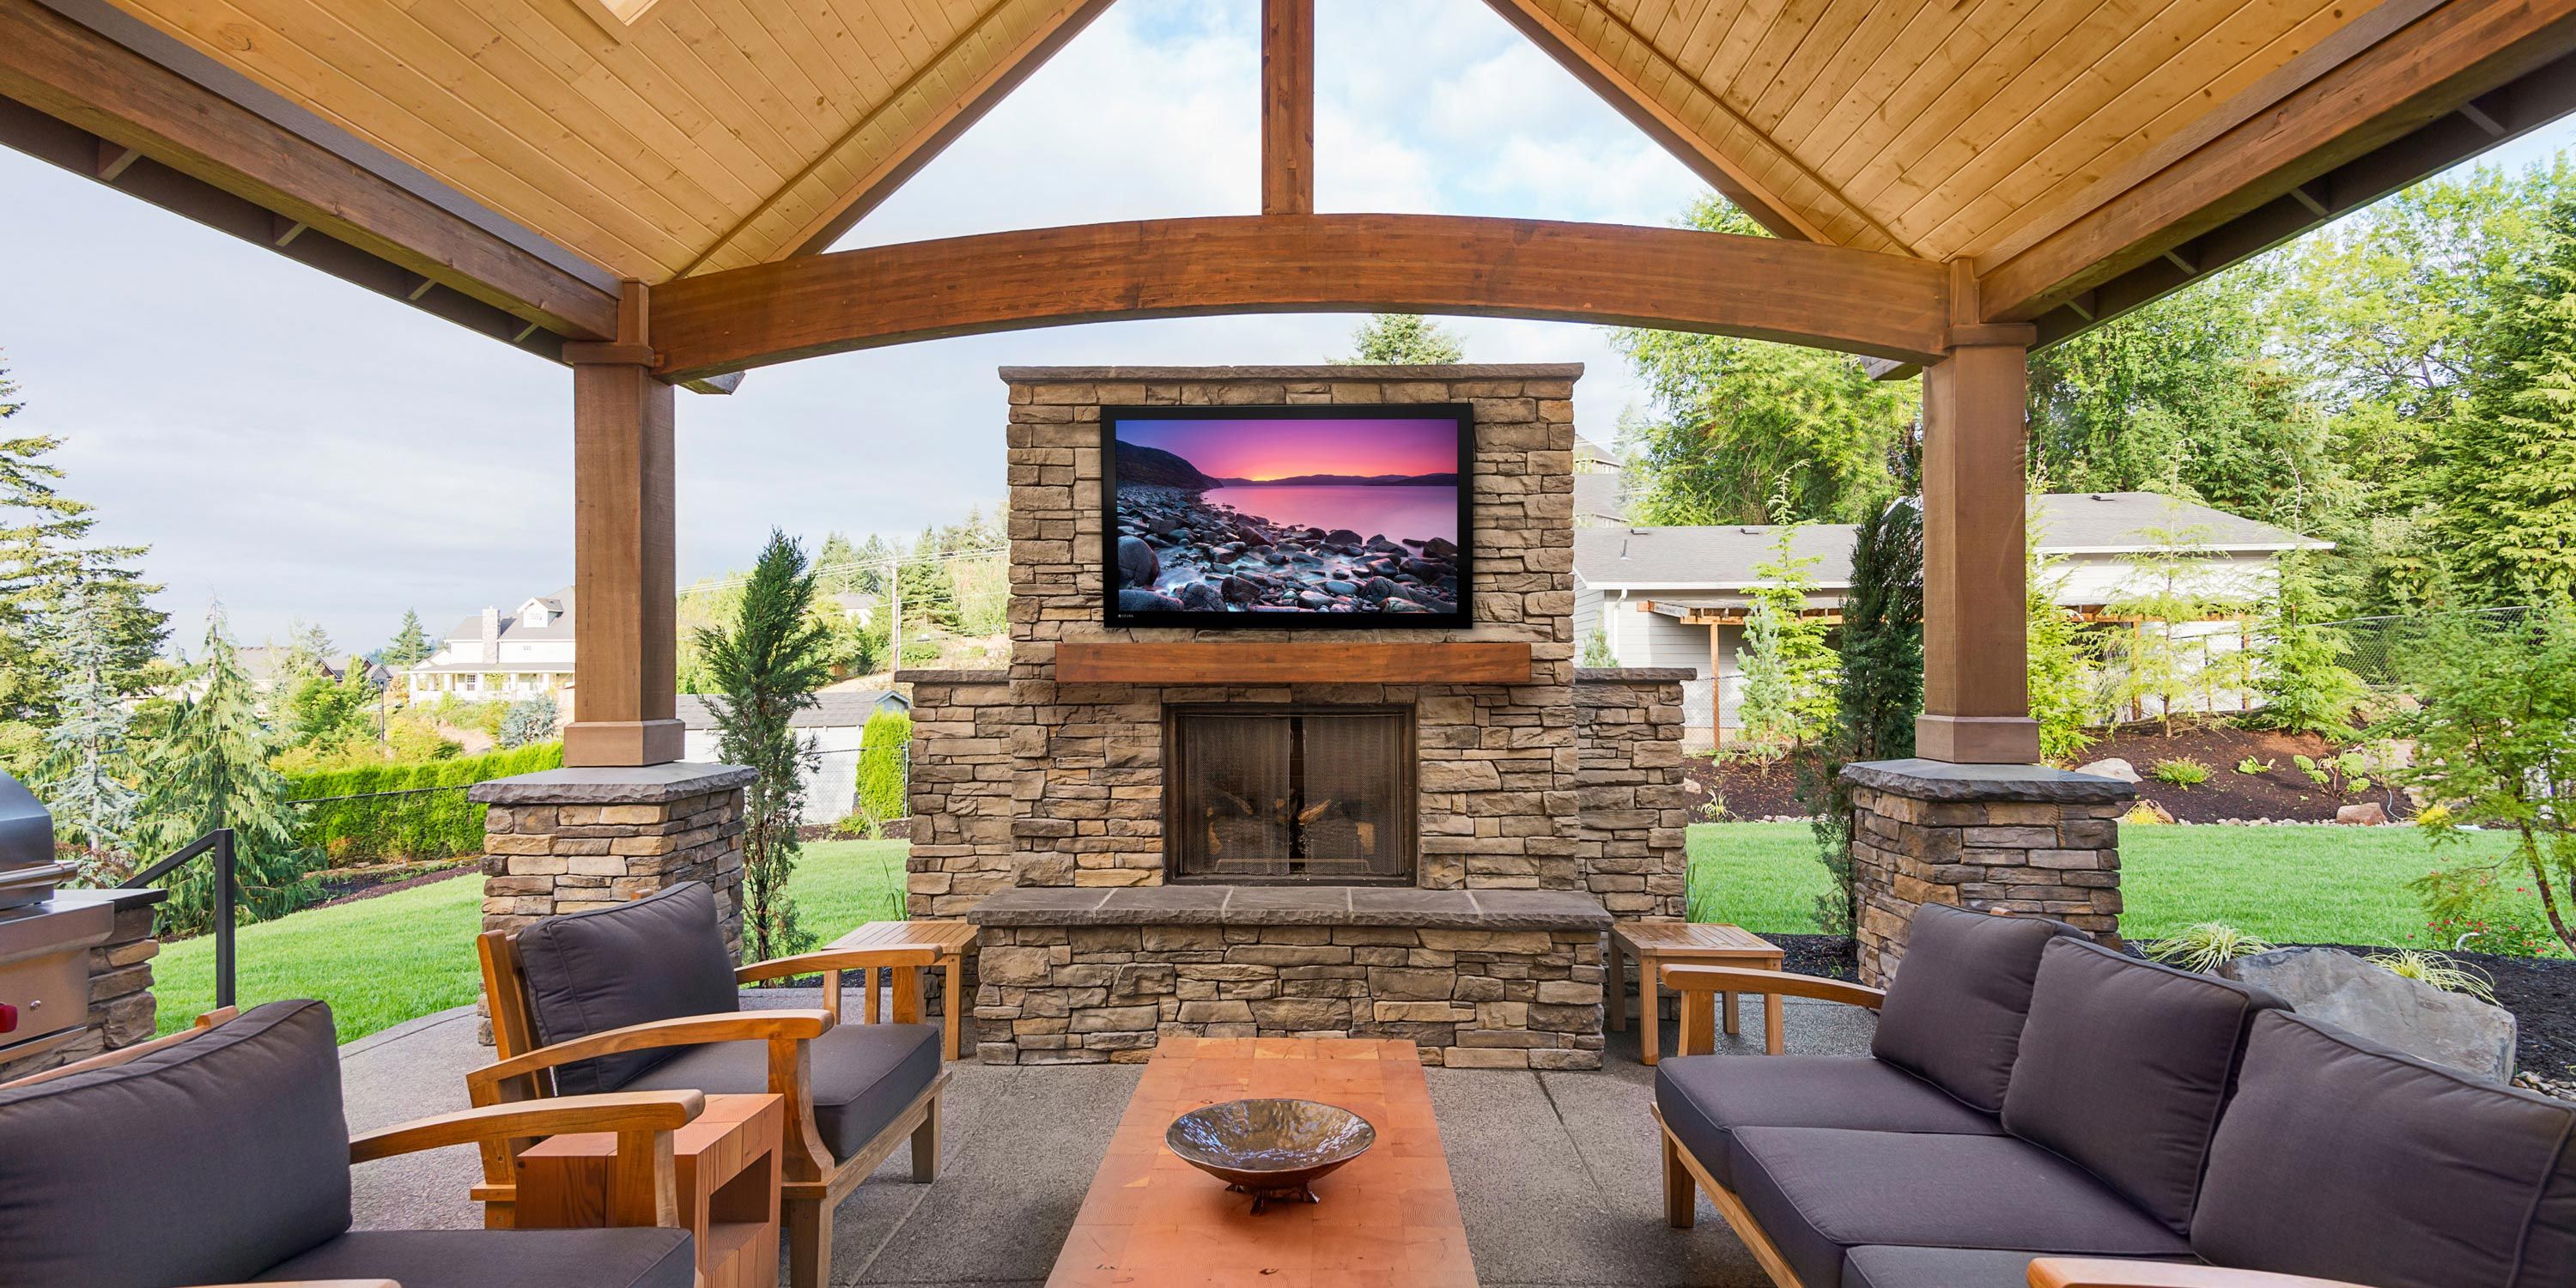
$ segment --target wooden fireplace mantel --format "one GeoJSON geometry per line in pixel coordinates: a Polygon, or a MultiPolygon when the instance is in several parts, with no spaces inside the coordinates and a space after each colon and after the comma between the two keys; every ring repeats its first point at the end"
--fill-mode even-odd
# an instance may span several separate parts
{"type": "Polygon", "coordinates": [[[1316,642],[1229,640],[1180,642],[1064,642],[1056,645],[1056,679],[1061,683],[1127,683],[1165,685],[1238,684],[1527,684],[1532,678],[1532,646],[1510,641],[1316,642]]]}

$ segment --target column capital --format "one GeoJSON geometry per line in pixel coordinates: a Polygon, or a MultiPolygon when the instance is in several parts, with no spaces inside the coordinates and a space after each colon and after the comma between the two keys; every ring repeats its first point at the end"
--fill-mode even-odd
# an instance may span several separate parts
{"type": "Polygon", "coordinates": [[[630,365],[650,367],[658,362],[658,354],[649,344],[612,342],[568,342],[562,348],[562,360],[569,365],[630,365]]]}
{"type": "Polygon", "coordinates": [[[1945,334],[1945,349],[1953,351],[1965,348],[2005,347],[2027,349],[2037,343],[2037,327],[2028,323],[1977,323],[1973,324],[1955,324],[1947,328],[1945,334]]]}

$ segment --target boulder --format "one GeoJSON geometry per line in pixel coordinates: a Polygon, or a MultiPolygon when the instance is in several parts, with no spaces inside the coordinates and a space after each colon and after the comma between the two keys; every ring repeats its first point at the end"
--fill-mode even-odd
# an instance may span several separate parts
{"type": "Polygon", "coordinates": [[[1224,601],[1217,588],[1204,581],[1193,581],[1178,589],[1178,598],[1184,608],[1195,611],[1221,611],[1224,607],[1224,601]]]}
{"type": "Polygon", "coordinates": [[[1184,607],[1177,599],[1151,591],[1132,587],[1121,589],[1118,593],[1119,611],[1127,613],[1179,611],[1184,607]]]}
{"type": "Polygon", "coordinates": [[[2323,947],[2288,947],[2240,958],[2221,966],[2219,974],[2280,997],[2301,1014],[2334,1025],[2417,1058],[2502,1084],[2512,1078],[2517,1026],[2513,1013],[2464,994],[2448,992],[2398,975],[2350,953],[2323,947]]]}
{"type": "Polygon", "coordinates": [[[2334,821],[2339,824],[2356,825],[2382,825],[2390,821],[2383,805],[2374,801],[2339,806],[2334,821]]]}
{"type": "Polygon", "coordinates": [[[2140,798],[2119,821],[2129,825],[2172,824],[2177,821],[2168,809],[2150,799],[2140,798]]]}
{"type": "Polygon", "coordinates": [[[2115,779],[2123,782],[2136,783],[2141,782],[2141,776],[2129,761],[2116,757],[2109,757],[2080,766],[2074,772],[2078,774],[2115,779]]]}
{"type": "Polygon", "coordinates": [[[1153,549],[1142,539],[1131,536],[1120,536],[1117,545],[1116,556],[1121,578],[1124,585],[1150,588],[1159,576],[1160,568],[1159,560],[1153,549]]]}

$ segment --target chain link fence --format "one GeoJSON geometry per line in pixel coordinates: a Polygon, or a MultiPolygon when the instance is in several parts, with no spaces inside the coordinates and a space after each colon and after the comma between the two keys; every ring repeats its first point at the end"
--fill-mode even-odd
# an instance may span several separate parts
{"type": "Polygon", "coordinates": [[[2373,689],[2390,691],[2408,688],[2410,664],[2439,628],[2464,623],[2480,629],[2506,629],[2520,622],[2528,610],[2523,605],[2443,613],[2370,616],[2320,624],[2336,633],[2343,643],[2345,665],[2373,689]]]}

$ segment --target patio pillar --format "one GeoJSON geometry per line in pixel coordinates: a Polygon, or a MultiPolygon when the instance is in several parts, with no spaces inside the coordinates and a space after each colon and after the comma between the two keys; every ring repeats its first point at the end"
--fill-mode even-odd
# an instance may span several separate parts
{"type": "Polygon", "coordinates": [[[675,389],[652,376],[645,288],[629,282],[621,308],[620,337],[613,343],[566,345],[564,355],[574,370],[575,576],[575,718],[564,734],[567,766],[644,766],[679,760],[683,751],[683,727],[675,715],[676,660],[674,470],[675,389]]]}
{"type": "Polygon", "coordinates": [[[2036,334],[2031,325],[1953,325],[1949,356],[1923,372],[1924,709],[1917,722],[1917,754],[1927,759],[1964,764],[2031,764],[2039,759],[2038,729],[2028,709],[2025,622],[2025,436],[2027,351],[2036,334]]]}

